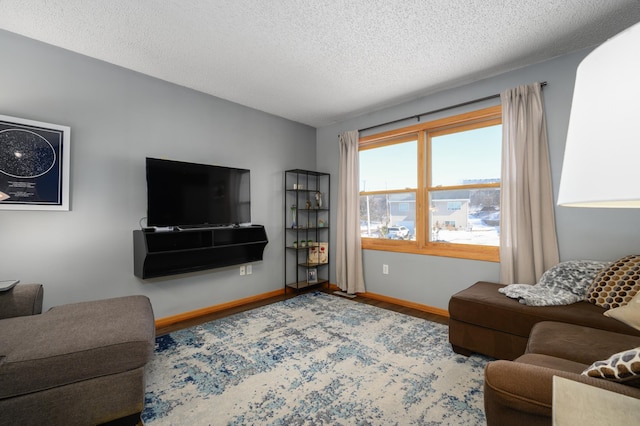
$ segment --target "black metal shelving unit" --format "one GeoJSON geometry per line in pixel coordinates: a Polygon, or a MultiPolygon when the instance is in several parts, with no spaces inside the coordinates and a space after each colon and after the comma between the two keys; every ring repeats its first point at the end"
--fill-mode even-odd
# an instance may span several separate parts
{"type": "Polygon", "coordinates": [[[315,286],[325,285],[329,288],[330,266],[328,253],[330,238],[329,226],[330,210],[330,174],[300,169],[292,169],[284,172],[284,199],[285,259],[284,263],[285,293],[289,289],[300,290],[315,286]]]}

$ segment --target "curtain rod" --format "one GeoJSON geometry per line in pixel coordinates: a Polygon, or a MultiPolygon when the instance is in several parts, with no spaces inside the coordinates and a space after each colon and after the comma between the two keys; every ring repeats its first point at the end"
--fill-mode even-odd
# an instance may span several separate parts
{"type": "MultiPolygon", "coordinates": [[[[428,115],[464,106],[488,100],[500,97],[500,93],[468,101],[454,105],[437,109],[419,114],[413,115],[368,127],[358,130],[358,132],[362,132],[376,128],[412,119],[416,119],[419,121],[422,116],[428,115]]],[[[539,83],[541,87],[547,86],[547,81],[539,83]]]]}

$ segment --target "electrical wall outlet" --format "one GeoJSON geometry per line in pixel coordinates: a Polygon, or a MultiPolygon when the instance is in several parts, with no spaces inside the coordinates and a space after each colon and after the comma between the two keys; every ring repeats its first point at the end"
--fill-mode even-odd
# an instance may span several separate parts
{"type": "Polygon", "coordinates": [[[241,266],[240,267],[240,275],[242,276],[246,275],[246,267],[247,266],[243,265],[241,266]]]}
{"type": "Polygon", "coordinates": [[[389,274],[389,266],[387,264],[383,264],[383,274],[389,274]]]}
{"type": "Polygon", "coordinates": [[[252,266],[253,265],[250,264],[246,265],[246,273],[247,275],[251,275],[252,273],[252,266]]]}

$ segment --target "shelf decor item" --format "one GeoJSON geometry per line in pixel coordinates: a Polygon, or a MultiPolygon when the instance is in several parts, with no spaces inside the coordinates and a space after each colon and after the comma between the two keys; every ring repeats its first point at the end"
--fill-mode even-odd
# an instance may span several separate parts
{"type": "Polygon", "coordinates": [[[307,270],[307,282],[311,284],[318,283],[318,279],[317,270],[316,268],[311,268],[307,270]]]}
{"type": "Polygon", "coordinates": [[[309,249],[308,258],[308,264],[324,264],[328,263],[328,243],[324,242],[320,242],[315,244],[309,249]]]}
{"type": "Polygon", "coordinates": [[[292,228],[296,228],[297,226],[296,220],[297,212],[297,208],[295,204],[291,206],[292,222],[292,228]]]}

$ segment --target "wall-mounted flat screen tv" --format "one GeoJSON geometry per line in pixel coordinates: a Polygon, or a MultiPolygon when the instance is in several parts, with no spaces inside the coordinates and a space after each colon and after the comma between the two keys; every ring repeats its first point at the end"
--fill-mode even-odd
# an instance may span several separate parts
{"type": "Polygon", "coordinates": [[[250,186],[250,170],[153,158],[146,158],[147,202],[147,226],[155,226],[196,227],[237,225],[251,223],[250,186]]]}

